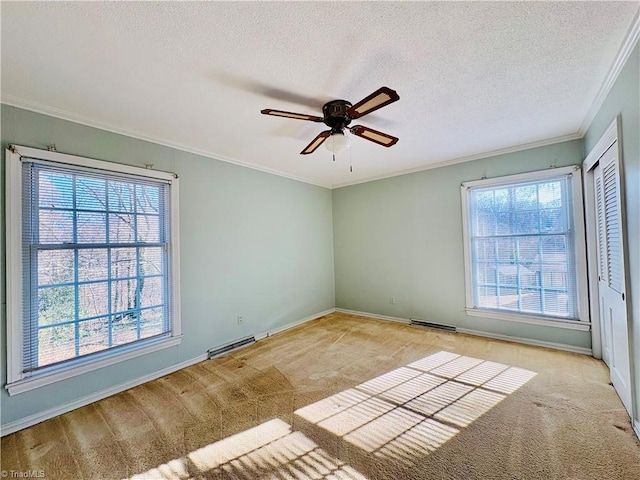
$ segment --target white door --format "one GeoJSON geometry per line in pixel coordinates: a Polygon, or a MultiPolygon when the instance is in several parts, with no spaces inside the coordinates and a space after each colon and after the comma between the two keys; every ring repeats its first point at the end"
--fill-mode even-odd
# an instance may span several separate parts
{"type": "Polygon", "coordinates": [[[594,188],[595,196],[598,255],[598,293],[602,340],[603,359],[609,367],[611,381],[627,410],[631,415],[631,392],[625,278],[622,236],[622,221],[620,191],[620,181],[618,155],[618,146],[616,140],[600,159],[594,170],[594,188]]]}

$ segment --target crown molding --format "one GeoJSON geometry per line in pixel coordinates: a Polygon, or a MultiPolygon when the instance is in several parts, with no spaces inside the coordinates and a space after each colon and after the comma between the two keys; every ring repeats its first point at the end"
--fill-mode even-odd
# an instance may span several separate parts
{"type": "Polygon", "coordinates": [[[584,136],[580,132],[561,136],[500,149],[489,151],[474,155],[455,158],[435,163],[401,171],[377,176],[369,177],[351,182],[335,184],[330,188],[335,189],[358,184],[419,172],[482,159],[521,151],[564,142],[574,140],[580,139],[584,136]]]}
{"type": "Polygon", "coordinates": [[[83,116],[72,113],[65,110],[20,98],[12,95],[2,95],[0,103],[10,106],[72,122],[148,142],[217,160],[249,168],[255,170],[317,186],[330,189],[330,185],[323,184],[277,170],[229,157],[213,152],[197,149],[175,142],[165,140],[145,134],[135,130],[131,130],[119,127],[112,124],[96,121],[83,116]]]}
{"type": "Polygon", "coordinates": [[[620,73],[634,49],[640,37],[640,7],[636,12],[635,16],[629,28],[621,46],[607,74],[578,131],[583,138],[588,129],[612,88],[620,73]]]}

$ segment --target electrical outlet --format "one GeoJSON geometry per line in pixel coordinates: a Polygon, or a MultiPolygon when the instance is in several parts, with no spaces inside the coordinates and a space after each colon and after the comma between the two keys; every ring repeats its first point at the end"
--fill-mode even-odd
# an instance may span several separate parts
{"type": "Polygon", "coordinates": [[[393,296],[391,297],[390,298],[390,304],[395,305],[396,303],[396,298],[397,297],[393,296]]]}
{"type": "Polygon", "coordinates": [[[242,316],[239,316],[238,315],[237,320],[238,325],[242,325],[244,322],[244,320],[242,316]]]}

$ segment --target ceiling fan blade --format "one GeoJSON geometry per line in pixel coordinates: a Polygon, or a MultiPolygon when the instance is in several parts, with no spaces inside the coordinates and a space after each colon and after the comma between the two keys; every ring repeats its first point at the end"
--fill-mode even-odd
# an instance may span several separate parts
{"type": "Polygon", "coordinates": [[[312,153],[331,135],[331,131],[327,130],[322,132],[308,145],[299,153],[304,155],[312,153]]]}
{"type": "Polygon", "coordinates": [[[394,145],[398,142],[398,138],[376,130],[366,127],[359,125],[350,128],[351,133],[378,144],[386,147],[390,147],[394,145]]]}
{"type": "Polygon", "coordinates": [[[387,87],[381,87],[381,88],[354,105],[348,109],[348,113],[352,118],[356,119],[383,107],[398,100],[401,97],[394,91],[387,87]]]}
{"type": "Polygon", "coordinates": [[[275,110],[271,109],[265,109],[261,111],[262,114],[283,117],[304,120],[316,122],[322,122],[325,120],[321,117],[291,112],[275,110]]]}

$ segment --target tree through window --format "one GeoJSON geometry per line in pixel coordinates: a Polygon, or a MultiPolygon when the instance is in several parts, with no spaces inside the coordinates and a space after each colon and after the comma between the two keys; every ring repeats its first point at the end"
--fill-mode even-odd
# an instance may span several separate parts
{"type": "Polygon", "coordinates": [[[174,310],[176,293],[173,288],[175,223],[172,218],[171,202],[178,202],[171,189],[177,187],[168,174],[86,160],[103,168],[88,168],[75,162],[63,163],[11,155],[12,167],[20,170],[21,184],[21,313],[21,356],[19,372],[14,371],[11,380],[18,381],[68,364],[85,363],[100,354],[113,354],[173,337],[178,331],[174,310]],[[140,171],[141,175],[130,174],[131,170],[140,171]]]}

